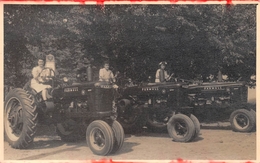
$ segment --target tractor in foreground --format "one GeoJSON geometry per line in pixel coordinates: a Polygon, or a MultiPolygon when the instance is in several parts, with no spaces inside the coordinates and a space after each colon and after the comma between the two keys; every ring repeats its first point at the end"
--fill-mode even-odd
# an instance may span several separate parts
{"type": "MultiPolygon", "coordinates": [[[[62,80],[57,77],[53,68],[46,67],[42,72],[47,71],[49,75],[45,74],[44,78],[45,84],[49,84],[53,87],[47,89],[47,101],[43,100],[41,92],[38,93],[30,87],[30,82],[23,88],[14,88],[6,95],[4,107],[5,111],[4,118],[4,125],[5,139],[13,148],[22,149],[27,148],[34,143],[33,142],[37,127],[39,123],[49,125],[54,124],[56,127],[56,131],[62,140],[66,142],[79,140],[85,137],[89,147],[94,154],[101,155],[108,155],[117,152],[122,147],[124,140],[124,131],[121,125],[116,120],[114,97],[114,89],[112,84],[107,82],[93,82],[90,75],[87,81],[75,83],[69,83],[66,78],[62,80]]],[[[54,56],[48,56],[48,59],[52,58],[54,56]]]]}

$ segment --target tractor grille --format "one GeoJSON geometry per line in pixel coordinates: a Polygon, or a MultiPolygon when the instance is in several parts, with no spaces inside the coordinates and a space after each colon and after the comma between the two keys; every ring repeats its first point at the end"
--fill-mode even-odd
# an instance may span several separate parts
{"type": "Polygon", "coordinates": [[[114,91],[111,87],[111,89],[103,88],[96,88],[95,93],[95,108],[97,112],[103,112],[112,111],[112,103],[114,99],[114,91]]]}

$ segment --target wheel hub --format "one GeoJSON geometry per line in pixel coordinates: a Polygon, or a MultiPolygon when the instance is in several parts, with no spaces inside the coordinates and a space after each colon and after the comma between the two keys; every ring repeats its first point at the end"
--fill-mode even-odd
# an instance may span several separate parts
{"type": "Polygon", "coordinates": [[[94,128],[96,129],[93,129],[90,135],[91,141],[92,142],[94,146],[93,146],[94,148],[99,150],[103,148],[104,148],[105,144],[105,139],[104,135],[100,129],[98,128],[94,128]]]}
{"type": "Polygon", "coordinates": [[[177,125],[175,127],[177,135],[183,135],[187,132],[187,128],[180,123],[179,122],[175,124],[177,125]]]}
{"type": "Polygon", "coordinates": [[[6,109],[6,116],[7,116],[5,120],[6,120],[5,126],[6,126],[5,130],[9,138],[15,141],[16,140],[17,140],[21,133],[23,129],[23,109],[20,102],[17,98],[12,98],[7,102],[6,109]]]}
{"type": "Polygon", "coordinates": [[[104,140],[103,136],[102,138],[102,133],[99,131],[98,130],[95,134],[94,143],[95,144],[101,147],[103,147],[105,143],[104,140]]]}
{"type": "Polygon", "coordinates": [[[239,126],[243,127],[242,128],[246,126],[247,126],[247,122],[248,124],[247,119],[245,116],[241,115],[239,116],[238,117],[237,115],[236,120],[239,126]]]}

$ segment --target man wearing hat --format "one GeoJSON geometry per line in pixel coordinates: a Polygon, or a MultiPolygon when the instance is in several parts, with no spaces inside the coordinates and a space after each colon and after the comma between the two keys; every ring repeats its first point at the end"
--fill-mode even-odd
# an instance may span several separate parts
{"type": "Polygon", "coordinates": [[[167,62],[163,61],[165,62],[160,62],[159,65],[160,68],[156,71],[155,82],[156,83],[168,81],[170,78],[170,77],[165,69],[165,68],[167,64],[167,62]]]}

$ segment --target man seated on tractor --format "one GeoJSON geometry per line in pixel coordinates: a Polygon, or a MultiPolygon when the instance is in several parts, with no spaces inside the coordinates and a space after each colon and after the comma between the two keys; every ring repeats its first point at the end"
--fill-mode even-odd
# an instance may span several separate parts
{"type": "Polygon", "coordinates": [[[109,62],[105,61],[103,65],[105,67],[101,69],[100,68],[99,75],[99,81],[105,81],[113,83],[116,81],[115,78],[114,74],[113,73],[109,68],[110,66],[109,67],[109,62]]]}
{"type": "Polygon", "coordinates": [[[44,60],[42,59],[38,59],[38,66],[37,66],[32,69],[32,73],[33,77],[31,80],[31,88],[32,88],[38,93],[42,91],[42,97],[45,102],[47,99],[47,92],[46,88],[51,88],[51,86],[47,84],[44,84],[42,83],[46,82],[46,76],[48,76],[49,71],[43,72],[44,68],[45,68],[44,65],[44,60]]]}
{"type": "Polygon", "coordinates": [[[168,74],[166,70],[165,69],[165,68],[167,64],[167,62],[160,62],[159,65],[160,68],[156,71],[155,82],[155,83],[166,82],[164,81],[169,81],[173,74],[170,76],[168,74]]]}
{"type": "MultiPolygon", "coordinates": [[[[116,81],[117,74],[114,76],[113,72],[109,69],[110,65],[109,67],[109,62],[107,61],[105,61],[103,65],[105,67],[101,69],[100,68],[99,75],[99,81],[104,81],[112,83],[113,83],[117,82],[116,81]]],[[[114,88],[118,88],[119,87],[115,84],[113,86],[114,88]]]]}
{"type": "Polygon", "coordinates": [[[136,86],[130,77],[129,79],[128,77],[128,81],[125,85],[125,87],[132,87],[136,86]]]}

